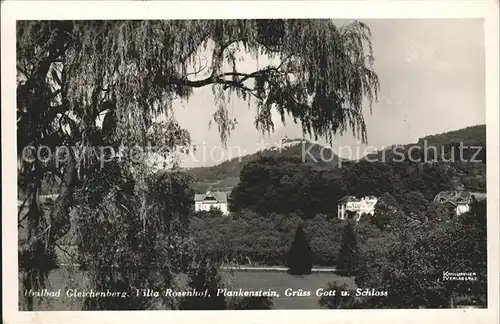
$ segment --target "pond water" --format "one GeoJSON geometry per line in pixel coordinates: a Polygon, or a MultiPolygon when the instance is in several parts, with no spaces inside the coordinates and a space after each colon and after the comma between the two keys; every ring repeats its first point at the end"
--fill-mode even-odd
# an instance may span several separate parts
{"type": "MultiPolygon", "coordinates": [[[[243,291],[253,290],[251,291],[274,291],[280,296],[273,299],[273,309],[319,309],[319,297],[316,296],[316,290],[322,288],[326,288],[328,283],[335,282],[339,284],[345,283],[350,286],[354,286],[354,282],[352,278],[343,277],[330,273],[314,273],[309,275],[299,276],[292,276],[285,272],[267,271],[230,271],[222,270],[221,275],[226,288],[231,291],[239,291],[240,287],[243,291]],[[288,288],[288,294],[292,294],[295,290],[295,296],[286,296],[285,292],[288,288]],[[306,296],[309,290],[310,295],[306,296]]],[[[66,268],[62,268],[52,271],[49,277],[50,288],[49,289],[53,291],[61,289],[61,297],[45,298],[36,308],[36,310],[81,310],[83,300],[80,298],[70,298],[65,295],[66,289],[83,289],[89,284],[85,274],[80,271],[66,268]]],[[[180,276],[179,281],[180,288],[186,285],[186,277],[180,276]]]]}

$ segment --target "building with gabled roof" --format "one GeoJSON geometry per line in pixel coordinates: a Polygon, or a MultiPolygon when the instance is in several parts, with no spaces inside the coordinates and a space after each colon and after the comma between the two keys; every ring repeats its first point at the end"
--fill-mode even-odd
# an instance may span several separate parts
{"type": "Polygon", "coordinates": [[[229,212],[228,203],[230,191],[208,191],[204,194],[195,194],[194,200],[195,202],[195,212],[202,211],[209,211],[213,209],[219,209],[226,216],[229,212]]]}
{"type": "Polygon", "coordinates": [[[352,196],[346,196],[340,199],[338,203],[337,215],[339,219],[344,220],[348,218],[348,213],[354,213],[355,220],[359,221],[359,220],[363,214],[368,214],[373,216],[376,204],[378,200],[375,196],[369,195],[364,197],[359,198],[352,196]]]}
{"type": "Polygon", "coordinates": [[[439,203],[451,210],[452,210],[455,215],[458,216],[470,211],[470,206],[474,200],[481,200],[486,198],[486,194],[480,193],[474,193],[469,191],[459,190],[457,191],[443,191],[437,194],[434,199],[434,203],[439,203]]]}

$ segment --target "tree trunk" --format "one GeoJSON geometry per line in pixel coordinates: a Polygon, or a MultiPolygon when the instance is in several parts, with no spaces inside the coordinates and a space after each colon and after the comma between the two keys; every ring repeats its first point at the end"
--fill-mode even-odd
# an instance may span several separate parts
{"type": "Polygon", "coordinates": [[[76,161],[70,149],[70,153],[68,154],[69,160],[65,168],[63,179],[60,186],[58,196],[50,214],[51,228],[51,233],[50,238],[51,242],[55,242],[67,233],[70,228],[70,221],[69,208],[72,202],[74,188],[77,180],[76,165],[76,161]]]}

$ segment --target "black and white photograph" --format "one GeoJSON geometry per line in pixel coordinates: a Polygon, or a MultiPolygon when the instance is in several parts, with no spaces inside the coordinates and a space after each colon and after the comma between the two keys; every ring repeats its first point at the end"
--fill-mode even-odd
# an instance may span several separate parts
{"type": "MultiPolygon", "coordinates": [[[[7,93],[14,97],[2,107],[2,175],[11,182],[3,182],[3,223],[16,219],[17,252],[3,240],[3,251],[10,249],[15,270],[8,279],[15,288],[6,298],[17,301],[16,312],[95,311],[347,310],[464,309],[470,311],[498,309],[498,270],[498,246],[492,251],[490,240],[498,245],[498,141],[489,137],[498,133],[498,86],[492,95],[488,84],[486,20],[482,18],[394,18],[337,17],[333,11],[330,18],[281,17],[274,9],[265,17],[175,18],[79,18],[77,13],[55,19],[15,19],[15,57],[8,61],[16,86],[7,93]],[[17,209],[5,212],[6,195],[17,198],[17,209]],[[4,149],[4,126],[12,130],[9,149],[4,149]],[[486,101],[493,96],[494,108],[489,114],[486,101]]],[[[495,9],[495,1],[483,1],[483,6],[495,9]]],[[[4,28],[2,24],[2,62],[4,57],[4,28]]],[[[167,11],[169,0],[161,5],[167,11]]]]}

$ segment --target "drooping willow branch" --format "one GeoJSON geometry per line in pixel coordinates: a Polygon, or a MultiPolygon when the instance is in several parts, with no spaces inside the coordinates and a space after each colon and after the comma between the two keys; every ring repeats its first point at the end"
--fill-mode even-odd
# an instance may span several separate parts
{"type": "MultiPolygon", "coordinates": [[[[175,99],[188,99],[196,88],[211,86],[217,102],[214,108],[209,104],[199,109],[216,108],[212,119],[218,124],[221,139],[224,143],[235,124],[227,109],[228,93],[253,102],[258,114],[254,124],[260,131],[273,129],[271,110],[276,110],[283,119],[286,114],[301,123],[305,133],[329,137],[333,133],[351,129],[365,141],[366,131],[363,115],[363,100],[367,99],[370,105],[376,99],[379,88],[378,76],[374,73],[370,31],[365,24],[357,22],[338,28],[329,20],[222,20],[150,21],[23,21],[18,23],[17,52],[18,80],[18,151],[29,145],[47,145],[52,148],[63,143],[71,145],[146,145],[149,127],[160,114],[168,115],[175,99]],[[279,63],[250,71],[243,71],[238,65],[237,53],[246,53],[256,62],[262,57],[279,59],[279,63]],[[211,52],[211,58],[204,67],[188,73],[200,52],[211,52]],[[210,74],[199,80],[189,78],[206,70],[210,74]],[[98,128],[97,117],[105,114],[103,125],[98,128]]],[[[62,179],[58,198],[48,220],[51,225],[47,242],[28,240],[27,250],[33,258],[48,251],[38,247],[52,245],[67,232],[70,221],[68,209],[73,205],[73,193],[80,184],[72,156],[60,170],[62,179]]],[[[29,231],[33,231],[35,237],[46,229],[37,201],[41,186],[40,182],[49,171],[39,160],[29,164],[24,161],[20,165],[20,183],[30,196],[29,231]],[[37,177],[28,175],[36,169],[37,177]]],[[[83,168],[88,178],[92,178],[94,158],[83,168]]],[[[135,181],[145,187],[144,174],[135,172],[135,181]]],[[[25,282],[41,282],[36,273],[30,273],[25,282]]],[[[168,136],[186,137],[175,128],[168,136]]]]}

